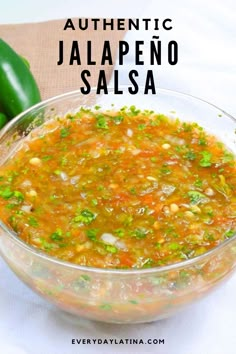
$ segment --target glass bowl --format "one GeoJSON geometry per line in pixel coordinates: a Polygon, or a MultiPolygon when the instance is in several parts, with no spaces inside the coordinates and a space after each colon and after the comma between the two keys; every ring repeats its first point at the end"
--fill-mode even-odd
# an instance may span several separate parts
{"type": "MultiPolygon", "coordinates": [[[[5,225],[0,220],[0,253],[10,267],[22,281],[37,293],[60,308],[75,315],[98,321],[117,323],[134,323],[154,321],[170,316],[205,295],[212,290],[232,273],[236,264],[236,235],[201,256],[168,266],[139,270],[119,270],[101,269],[79,266],[56,259],[26,244],[5,225]]],[[[75,112],[82,106],[100,105],[104,110],[111,108],[112,103],[114,109],[135,104],[137,108],[153,110],[170,116],[177,117],[184,121],[194,121],[198,123],[211,133],[217,136],[235,153],[236,148],[235,139],[236,120],[218,108],[202,100],[184,94],[158,88],[156,95],[146,95],[142,93],[135,95],[129,94],[127,87],[122,87],[123,95],[116,94],[113,88],[109,88],[108,95],[98,95],[94,88],[89,95],[83,95],[78,91],[67,93],[43,102],[22,113],[8,124],[0,133],[0,164],[4,163],[14,151],[27,134],[46,120],[59,116],[63,116],[69,112],[75,112]]]]}

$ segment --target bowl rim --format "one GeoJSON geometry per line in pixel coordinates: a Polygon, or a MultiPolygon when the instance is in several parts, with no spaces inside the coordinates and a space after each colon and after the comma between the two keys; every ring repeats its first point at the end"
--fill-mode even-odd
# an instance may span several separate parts
{"type": "MultiPolygon", "coordinates": [[[[18,235],[0,220],[0,228],[8,235],[10,239],[18,244],[22,248],[33,255],[51,263],[68,268],[85,272],[97,273],[113,275],[138,275],[158,273],[171,271],[192,266],[205,259],[212,256],[227,247],[231,243],[236,240],[236,234],[230,238],[225,240],[215,247],[200,255],[189,259],[163,266],[159,266],[148,268],[138,268],[134,269],[130,268],[126,269],[102,268],[85,266],[74,264],[49,255],[39,249],[28,244],[17,236],[18,235]]],[[[42,101],[32,106],[15,117],[15,118],[8,122],[0,132],[0,139],[2,139],[6,133],[10,130],[12,126],[27,114],[36,109],[38,109],[48,104],[59,101],[62,99],[79,95],[83,95],[80,90],[75,90],[60,94],[42,101]]],[[[236,123],[236,118],[214,104],[210,103],[206,100],[200,98],[190,94],[164,88],[157,88],[157,92],[154,96],[158,95],[158,93],[168,94],[192,99],[198,101],[218,110],[235,123],[236,123]]],[[[92,87],[89,94],[96,93],[96,87],[92,87]]],[[[115,90],[112,86],[108,86],[108,93],[115,90]]],[[[127,89],[129,85],[120,85],[120,89],[127,89]]],[[[141,85],[139,89],[143,88],[141,85]]],[[[4,235],[0,237],[5,237],[4,235]]]]}

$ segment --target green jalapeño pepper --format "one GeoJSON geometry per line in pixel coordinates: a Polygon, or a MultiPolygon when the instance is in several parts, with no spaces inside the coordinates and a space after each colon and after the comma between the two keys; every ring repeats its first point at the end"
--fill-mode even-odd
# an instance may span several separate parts
{"type": "Polygon", "coordinates": [[[6,115],[4,113],[0,112],[0,129],[6,124],[8,120],[6,115]]]}
{"type": "Polygon", "coordinates": [[[7,43],[0,39],[0,103],[1,111],[10,119],[14,117],[28,108],[37,103],[41,101],[39,89],[33,76],[29,68],[22,59],[7,43]]]}

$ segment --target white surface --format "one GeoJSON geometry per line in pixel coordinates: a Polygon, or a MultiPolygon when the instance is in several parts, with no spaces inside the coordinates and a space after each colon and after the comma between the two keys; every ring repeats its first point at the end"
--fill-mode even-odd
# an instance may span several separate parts
{"type": "Polygon", "coordinates": [[[0,5],[0,24],[44,21],[53,19],[68,18],[75,17],[73,18],[87,17],[96,18],[100,17],[109,18],[109,17],[116,18],[132,17],[141,14],[146,5],[146,1],[140,0],[120,0],[116,1],[112,0],[85,0],[87,1],[79,0],[42,0],[35,1],[27,0],[9,0],[5,1],[1,0],[0,5]]]}
{"type": "Polygon", "coordinates": [[[148,324],[130,325],[116,325],[96,323],[81,319],[76,323],[65,320],[60,312],[33,293],[13,275],[0,259],[0,272],[1,276],[0,287],[0,312],[1,316],[0,325],[0,353],[5,354],[73,354],[77,353],[132,354],[156,353],[161,354],[235,354],[236,343],[235,328],[235,295],[236,275],[205,299],[172,318],[148,324]],[[115,338],[119,339],[134,338],[142,339],[165,338],[165,345],[160,345],[75,345],[71,345],[72,338],[115,338]]]}
{"type": "MultiPolygon", "coordinates": [[[[119,326],[100,324],[83,320],[73,323],[66,321],[59,312],[35,295],[14,276],[1,259],[0,262],[0,353],[7,354],[58,354],[91,353],[147,353],[170,354],[235,354],[236,350],[235,322],[236,306],[235,300],[236,288],[236,275],[207,298],[175,317],[155,323],[143,325],[119,326]],[[85,345],[75,346],[71,345],[71,338],[165,338],[165,345],[152,345],[141,346],[132,345],[106,346],[85,345]]],[[[140,13],[142,18],[149,17],[173,17],[175,29],[166,34],[169,39],[178,39],[180,46],[180,61],[176,67],[159,67],[157,73],[159,81],[158,85],[196,95],[213,102],[231,113],[236,113],[235,92],[235,37],[235,1],[226,0],[206,1],[200,0],[178,1],[106,1],[48,1],[42,0],[37,2],[22,0],[9,0],[0,4],[0,23],[40,21],[55,18],[91,16],[89,17],[137,17],[140,13]]],[[[126,72],[133,68],[131,55],[122,69],[122,83],[127,83],[126,72]]],[[[127,38],[131,43],[135,35],[130,33],[127,38]]],[[[140,37],[148,38],[151,34],[143,33],[140,37]]],[[[165,34],[161,33],[161,39],[163,39],[165,34]]]]}
{"type": "Polygon", "coordinates": [[[117,66],[121,73],[120,84],[129,84],[128,77],[128,72],[134,68],[134,42],[142,39],[145,43],[143,59],[148,63],[150,49],[149,48],[149,43],[153,35],[159,35],[162,42],[162,66],[153,66],[137,67],[137,69],[140,73],[139,77],[136,81],[141,85],[145,83],[146,75],[146,70],[150,69],[154,71],[157,86],[191,94],[208,101],[236,117],[236,105],[235,101],[236,79],[236,66],[235,62],[236,52],[236,4],[235,0],[227,0],[223,2],[220,0],[213,1],[199,0],[184,0],[178,1],[174,0],[164,1],[160,3],[154,0],[147,3],[146,9],[142,13],[142,18],[153,17],[162,19],[169,18],[173,19],[173,29],[169,31],[162,30],[156,31],[142,31],[139,35],[134,31],[130,31],[126,37],[126,41],[130,42],[130,50],[125,60],[126,65],[121,67],[117,66]],[[167,63],[167,56],[166,43],[172,40],[176,40],[179,45],[179,60],[177,65],[172,66],[167,63]]]}

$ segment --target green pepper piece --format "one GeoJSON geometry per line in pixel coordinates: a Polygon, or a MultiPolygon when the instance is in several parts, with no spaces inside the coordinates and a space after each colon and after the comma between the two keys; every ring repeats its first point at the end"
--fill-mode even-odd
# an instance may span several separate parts
{"type": "Polygon", "coordinates": [[[28,67],[22,59],[7,43],[0,39],[0,88],[1,86],[0,95],[0,104],[4,112],[10,119],[14,117],[28,108],[41,101],[40,93],[38,87],[34,78],[28,67]]]}
{"type": "Polygon", "coordinates": [[[203,202],[207,202],[208,200],[208,199],[204,194],[194,190],[192,191],[190,191],[187,193],[189,198],[190,198],[190,201],[191,205],[197,205],[203,202]]]}

